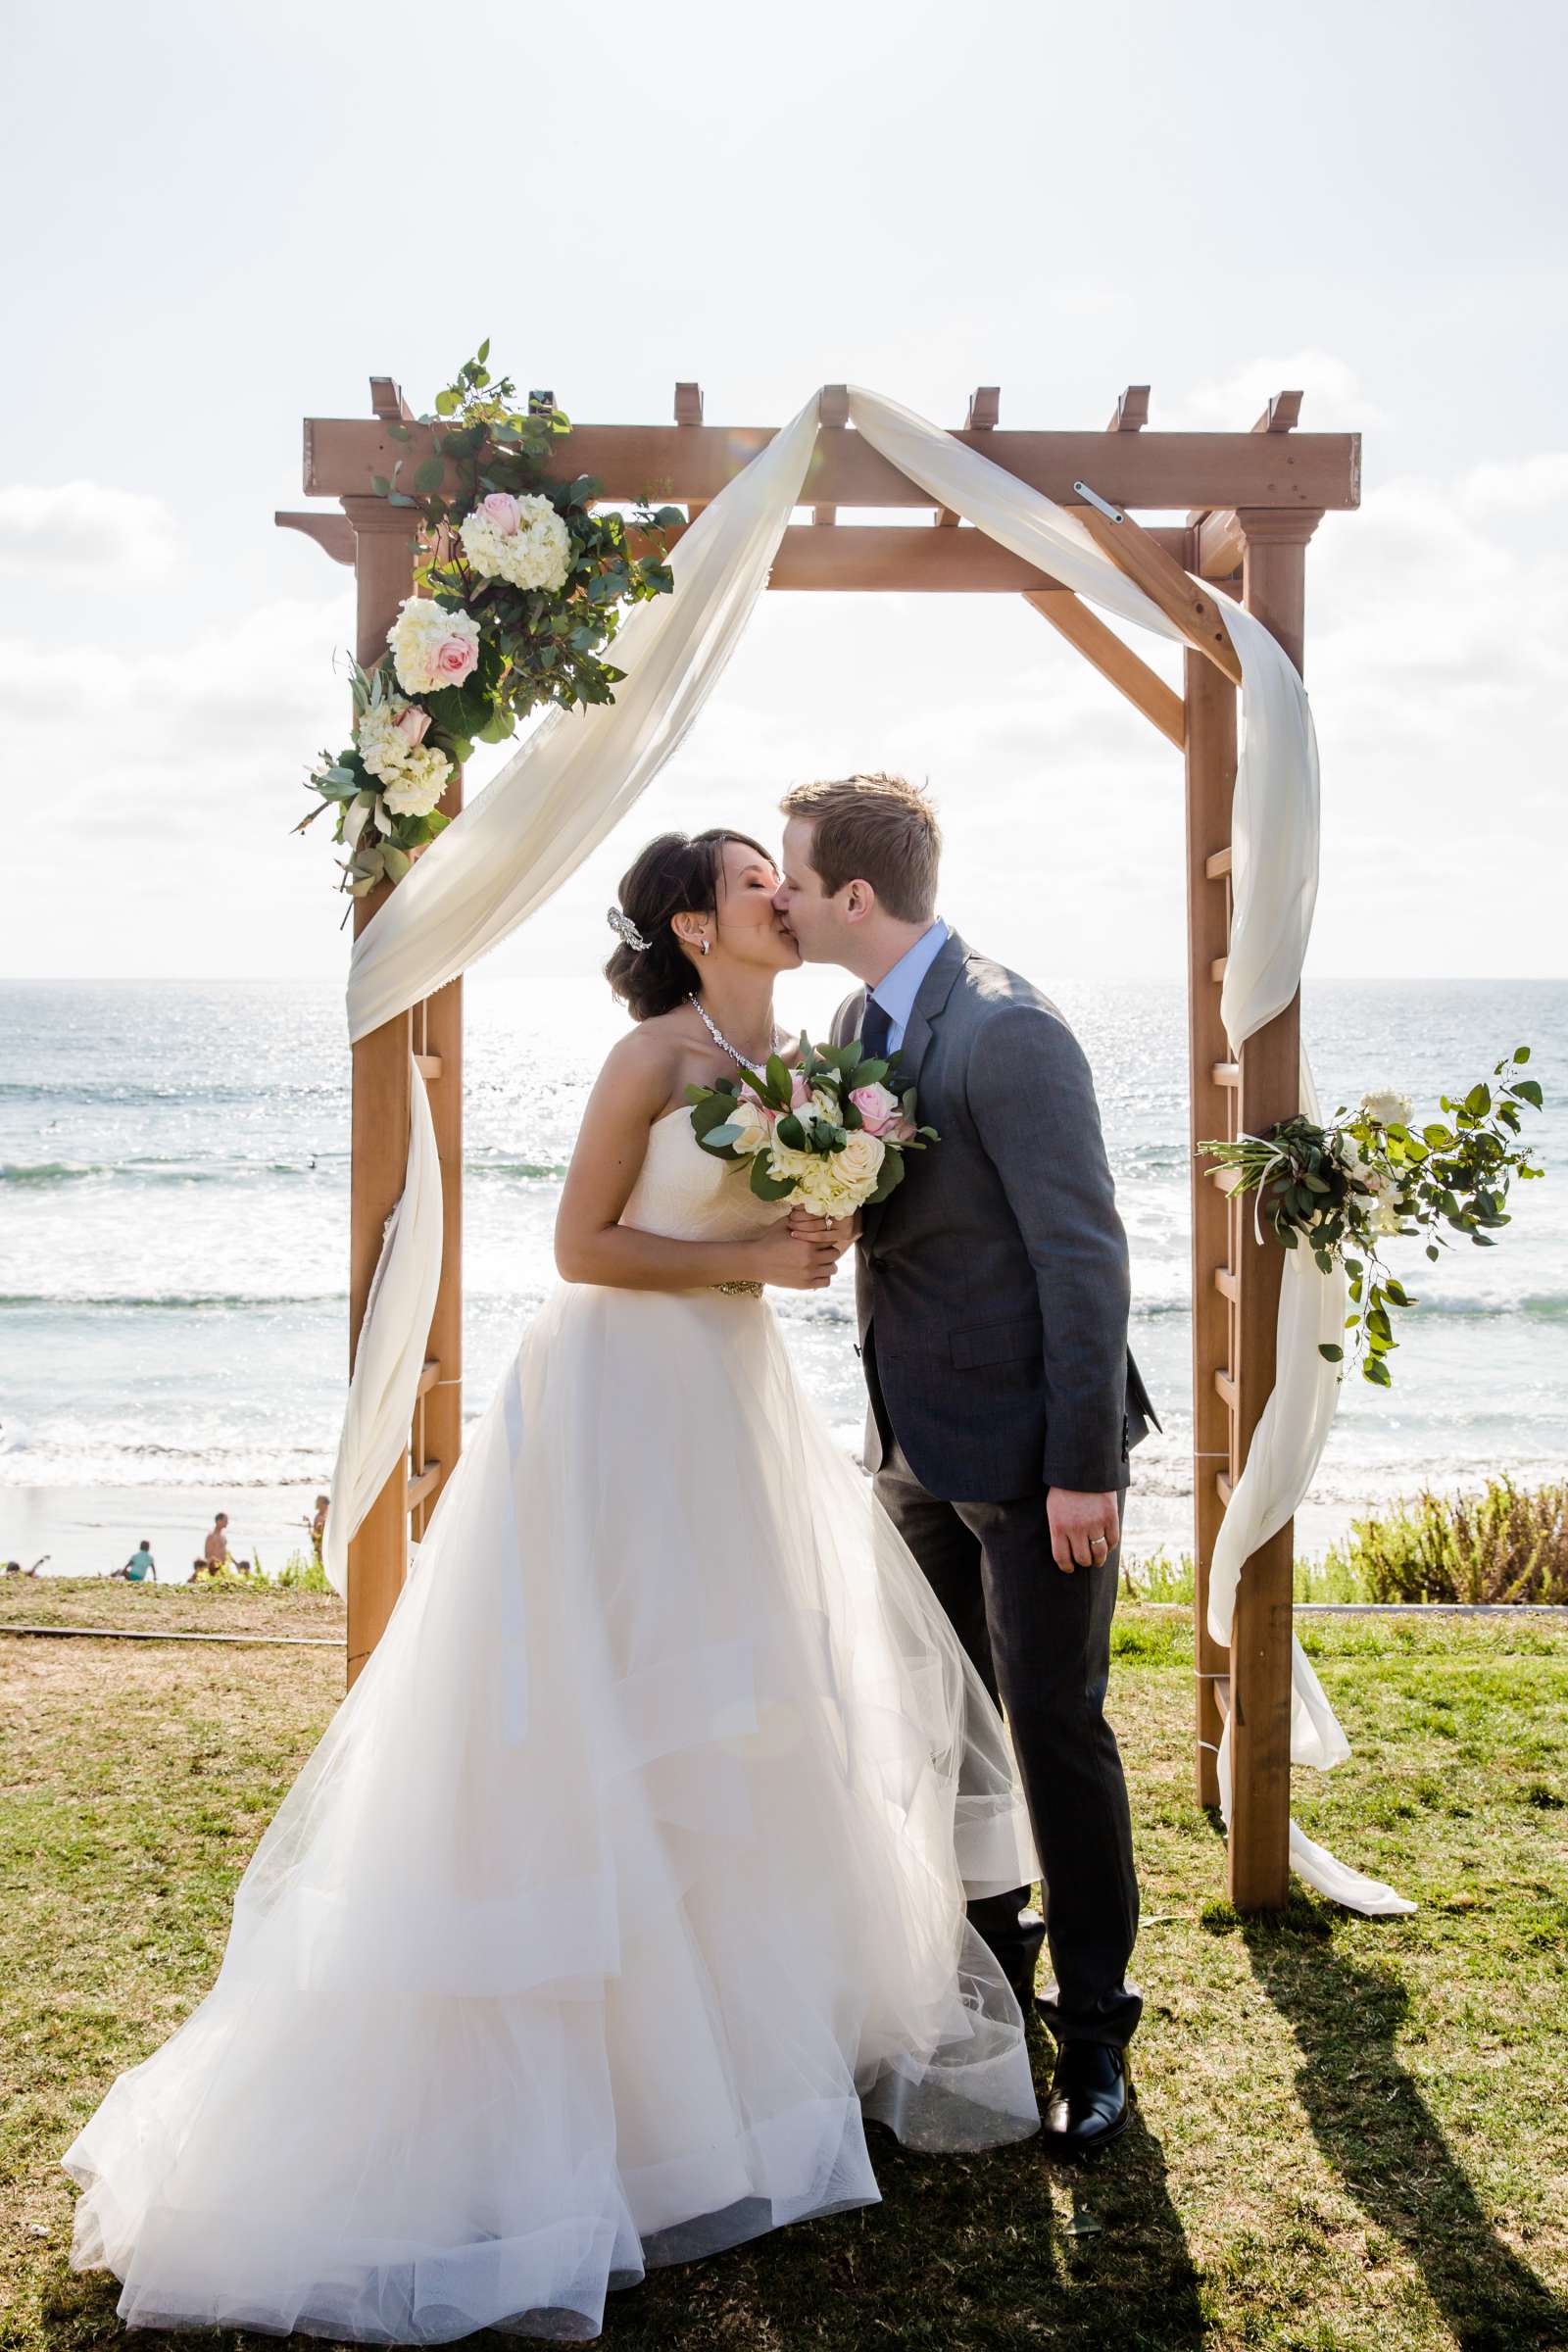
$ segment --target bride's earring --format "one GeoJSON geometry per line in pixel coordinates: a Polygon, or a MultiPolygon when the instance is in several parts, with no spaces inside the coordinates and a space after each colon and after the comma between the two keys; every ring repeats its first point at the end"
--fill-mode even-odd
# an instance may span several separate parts
{"type": "Polygon", "coordinates": [[[705,957],[710,951],[710,941],[705,937],[699,942],[700,952],[705,957]]]}

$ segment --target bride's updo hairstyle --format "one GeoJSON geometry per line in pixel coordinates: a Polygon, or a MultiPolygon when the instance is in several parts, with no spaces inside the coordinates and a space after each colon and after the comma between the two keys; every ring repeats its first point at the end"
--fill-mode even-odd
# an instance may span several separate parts
{"type": "Polygon", "coordinates": [[[619,881],[618,907],[650,945],[640,949],[623,942],[614,949],[603,968],[612,990],[625,1003],[633,1020],[642,1021],[673,1010],[699,993],[700,971],[671,927],[674,915],[690,912],[715,916],[723,876],[723,845],[733,841],[754,850],[771,864],[774,855],[754,839],[720,826],[692,835],[672,831],[657,837],[643,850],[619,881]]]}

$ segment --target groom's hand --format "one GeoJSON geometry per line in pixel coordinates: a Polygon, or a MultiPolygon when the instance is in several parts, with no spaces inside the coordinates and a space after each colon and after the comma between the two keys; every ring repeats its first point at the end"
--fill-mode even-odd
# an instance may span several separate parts
{"type": "Polygon", "coordinates": [[[800,1237],[822,1238],[832,1243],[836,1261],[860,1234],[860,1214],[858,1209],[846,1219],[829,1220],[796,1205],[791,1211],[788,1220],[790,1234],[800,1237]]]}
{"type": "Polygon", "coordinates": [[[1047,1507],[1053,1556],[1058,1568],[1069,1575],[1078,1566],[1103,1565],[1120,1540],[1116,1493],[1085,1493],[1054,1487],[1048,1490],[1047,1507]]]}

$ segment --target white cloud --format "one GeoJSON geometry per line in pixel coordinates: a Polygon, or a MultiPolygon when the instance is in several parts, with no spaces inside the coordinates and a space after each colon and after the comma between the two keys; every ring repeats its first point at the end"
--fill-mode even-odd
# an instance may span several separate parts
{"type": "Polygon", "coordinates": [[[1287,388],[1303,392],[1299,429],[1319,431],[1368,431],[1390,425],[1390,416],[1368,396],[1352,367],[1336,355],[1310,346],[1279,356],[1265,356],[1245,362],[1224,376],[1200,380],[1167,405],[1155,386],[1151,405],[1151,425],[1163,429],[1246,431],[1250,428],[1272,396],[1287,388]]]}
{"type": "Polygon", "coordinates": [[[1460,478],[1457,495],[1466,509],[1484,517],[1488,514],[1526,514],[1568,498],[1568,452],[1552,452],[1505,463],[1484,463],[1460,478]]]}
{"type": "Polygon", "coordinates": [[[185,547],[179,519],[162,499],[80,479],[51,486],[13,483],[0,490],[0,572],[27,576],[43,588],[96,588],[107,593],[122,594],[172,576],[185,547]]]}

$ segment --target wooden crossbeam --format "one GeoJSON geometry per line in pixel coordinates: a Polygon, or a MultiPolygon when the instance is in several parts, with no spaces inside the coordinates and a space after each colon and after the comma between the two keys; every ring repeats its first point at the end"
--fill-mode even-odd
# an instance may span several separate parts
{"type": "Polygon", "coordinates": [[[1294,430],[1298,422],[1303,398],[1302,390],[1284,390],[1270,397],[1262,413],[1251,428],[1253,432],[1288,432],[1294,430]]]}
{"type": "Polygon", "coordinates": [[[1178,627],[1187,643],[1213,662],[1235,685],[1241,682],[1241,664],[1217,598],[1195,583],[1179,562],[1126,513],[1117,513],[1113,520],[1095,507],[1082,503],[1071,510],[1104,554],[1153,601],[1178,627]]]}
{"type": "MultiPolygon", "coordinates": [[[[847,429],[849,422],[848,387],[844,384],[823,386],[820,394],[818,412],[818,427],[837,431],[847,429]]],[[[831,527],[837,524],[837,505],[830,502],[812,506],[812,522],[814,526],[831,527]]]]}
{"type": "MultiPolygon", "coordinates": [[[[1216,580],[1229,578],[1242,566],[1246,536],[1234,509],[1211,512],[1198,511],[1188,514],[1187,522],[1197,530],[1196,562],[1190,566],[1201,576],[1216,580]]],[[[1304,394],[1299,390],[1285,390],[1271,397],[1251,429],[1252,433],[1287,433],[1296,430],[1304,394]]]]}
{"type": "Polygon", "coordinates": [[[1135,432],[1143,429],[1148,420],[1151,386],[1147,384],[1128,386],[1118,398],[1115,410],[1106,430],[1120,432],[1135,432]]]}
{"type": "MultiPolygon", "coordinates": [[[[1250,508],[1340,511],[1359,504],[1359,434],[1157,432],[1037,432],[966,427],[956,437],[1061,505],[1073,504],[1073,482],[1087,476],[1101,495],[1124,511],[1250,508]]],[[[558,479],[590,472],[602,483],[606,502],[709,500],[774,437],[776,426],[634,425],[580,423],[555,444],[550,466],[558,479]]],[[[313,498],[369,494],[372,473],[389,474],[400,457],[407,474],[433,451],[430,426],[412,424],[406,444],[392,440],[379,418],[307,418],[303,490],[313,498]]],[[[852,430],[821,435],[804,503],[865,507],[927,507],[930,496],[852,430]]]]}
{"type": "MultiPolygon", "coordinates": [[[[943,592],[1024,592],[1060,585],[1054,578],[978,530],[950,531],[931,527],[841,523],[829,531],[813,524],[787,525],[766,586],[771,590],[943,592]]],[[[630,530],[627,544],[634,557],[655,551],[654,540],[630,530]]],[[[1178,528],[1155,534],[1161,544],[1184,544],[1185,534],[1178,528]]],[[[678,524],[665,533],[665,546],[677,544],[686,526],[678,524]]]]}
{"type": "Polygon", "coordinates": [[[335,562],[348,565],[355,563],[356,535],[349,517],[341,512],[274,511],[273,518],[275,526],[295,530],[312,539],[335,562]]]}
{"type": "MultiPolygon", "coordinates": [[[[674,390],[673,416],[677,427],[701,426],[703,420],[704,403],[701,385],[696,382],[677,381],[674,390]]],[[[687,500],[688,521],[695,521],[708,502],[700,500],[687,500]]]]}
{"type": "Polygon", "coordinates": [[[1185,744],[1185,711],[1183,699],[1073,592],[1060,586],[1049,589],[1025,591],[1025,602],[1039,612],[1158,728],[1178,750],[1185,744]]]}
{"type": "MultiPolygon", "coordinates": [[[[994,431],[998,424],[1000,416],[1000,386],[980,386],[970,395],[964,430],[971,433],[994,431]]],[[[938,508],[935,518],[938,526],[949,528],[956,526],[960,518],[956,513],[945,508],[938,508]]]]}
{"type": "Polygon", "coordinates": [[[369,389],[372,411],[377,417],[386,421],[413,421],[414,413],[409,407],[400,387],[390,376],[370,376],[369,389]]]}

